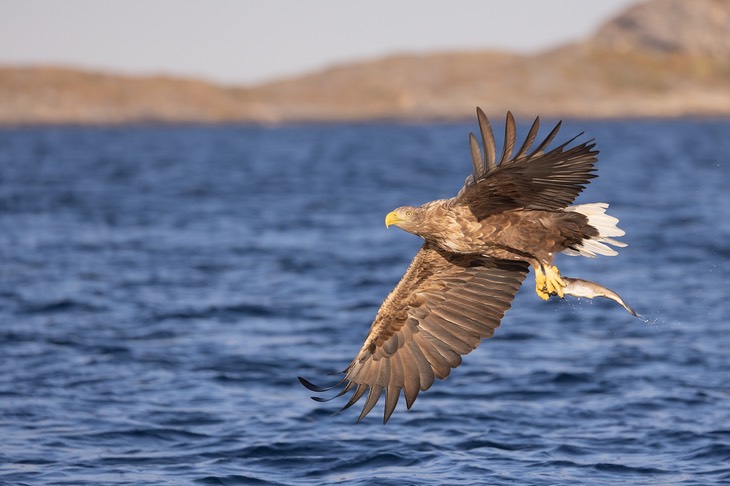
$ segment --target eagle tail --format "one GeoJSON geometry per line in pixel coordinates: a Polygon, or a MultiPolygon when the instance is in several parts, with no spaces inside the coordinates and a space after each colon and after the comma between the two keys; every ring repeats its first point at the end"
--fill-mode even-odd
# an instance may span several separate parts
{"type": "Polygon", "coordinates": [[[605,213],[609,205],[606,203],[593,203],[579,205],[569,206],[564,210],[577,212],[586,216],[588,220],[588,224],[597,230],[598,235],[583,240],[581,244],[575,248],[564,250],[564,253],[573,256],[579,256],[594,257],[598,255],[614,256],[619,253],[609,245],[617,247],[624,247],[628,245],[613,238],[622,236],[626,233],[617,226],[619,220],[605,213]]]}

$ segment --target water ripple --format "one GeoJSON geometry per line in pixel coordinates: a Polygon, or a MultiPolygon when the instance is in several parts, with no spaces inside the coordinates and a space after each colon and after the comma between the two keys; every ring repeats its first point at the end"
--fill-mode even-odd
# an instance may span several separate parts
{"type": "Polygon", "coordinates": [[[608,201],[625,228],[628,245],[617,258],[558,260],[563,274],[596,280],[618,291],[647,318],[639,322],[609,301],[539,301],[527,281],[496,333],[445,380],[423,393],[410,411],[401,403],[386,427],[381,426],[381,405],[359,425],[355,409],[334,414],[341,403],[316,404],[295,378],[301,374],[318,382],[337,381],[325,373],[343,369],[361,345],[378,306],[402,274],[421,242],[415,236],[382,228],[383,215],[394,207],[449,196],[459,188],[471,166],[463,137],[473,126],[462,124],[373,124],[260,127],[230,125],[199,127],[61,127],[0,129],[0,484],[144,485],[217,484],[303,485],[314,484],[443,485],[730,484],[730,418],[726,327],[730,222],[730,173],[716,161],[730,158],[730,124],[726,121],[565,121],[565,133],[585,130],[600,141],[599,176],[579,202],[608,201]]]}

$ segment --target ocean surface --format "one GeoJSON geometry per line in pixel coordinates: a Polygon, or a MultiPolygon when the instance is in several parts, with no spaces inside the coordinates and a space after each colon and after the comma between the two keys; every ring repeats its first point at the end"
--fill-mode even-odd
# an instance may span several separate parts
{"type": "Polygon", "coordinates": [[[644,317],[638,320],[610,300],[539,300],[531,274],[492,339],[483,342],[450,377],[421,394],[410,412],[401,403],[386,426],[382,425],[382,402],[358,425],[359,406],[335,415],[344,402],[315,403],[296,379],[300,374],[317,383],[332,383],[361,346],[380,303],[402,275],[422,241],[382,222],[391,208],[454,195],[471,169],[467,136],[477,123],[425,124],[372,123],[262,127],[244,125],[15,128],[0,129],[0,484],[267,485],[341,484],[382,485],[729,484],[730,473],[730,120],[600,121],[569,120],[555,142],[584,131],[599,144],[599,174],[578,202],[608,202],[627,233],[619,257],[591,259],[562,256],[557,262],[563,274],[593,280],[615,290],[644,317]]]}

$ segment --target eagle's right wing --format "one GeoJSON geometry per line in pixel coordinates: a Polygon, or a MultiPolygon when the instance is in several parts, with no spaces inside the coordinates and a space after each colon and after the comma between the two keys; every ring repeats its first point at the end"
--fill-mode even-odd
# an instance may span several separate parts
{"type": "MultiPolygon", "coordinates": [[[[339,384],[344,387],[336,397],[355,389],[344,409],[351,406],[370,390],[359,420],[363,418],[375,405],[385,390],[384,422],[390,417],[403,391],[408,409],[413,404],[419,392],[428,389],[436,378],[445,379],[461,362],[461,357],[476,348],[482,339],[491,337],[529,270],[526,262],[497,260],[475,255],[458,255],[445,252],[426,243],[419,251],[399,283],[386,299],[378,312],[362,349],[344,372],[345,376],[339,384]]],[[[301,378],[301,382],[313,391],[326,391],[301,378]]]]}

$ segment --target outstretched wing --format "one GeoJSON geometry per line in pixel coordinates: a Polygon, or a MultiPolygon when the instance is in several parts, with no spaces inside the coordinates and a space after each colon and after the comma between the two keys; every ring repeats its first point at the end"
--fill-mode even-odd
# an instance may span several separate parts
{"type": "MultiPolygon", "coordinates": [[[[362,349],[344,372],[345,376],[337,386],[343,387],[336,397],[355,389],[343,410],[354,404],[369,390],[368,396],[358,421],[370,412],[385,390],[384,423],[388,420],[395,408],[402,389],[409,410],[420,391],[427,390],[436,378],[445,379],[451,370],[461,364],[461,357],[476,348],[482,339],[491,337],[511,303],[528,270],[527,263],[486,258],[479,255],[458,255],[445,252],[426,243],[419,251],[399,283],[386,299],[378,312],[362,349]]],[[[301,378],[301,382],[311,390],[319,392],[327,391],[301,378]]]]}
{"type": "Polygon", "coordinates": [[[590,141],[568,148],[577,136],[546,153],[546,149],[558,133],[561,123],[557,124],[543,142],[533,151],[528,153],[537,136],[539,125],[539,116],[534,122],[523,144],[513,156],[516,139],[515,121],[511,113],[507,114],[504,145],[501,156],[497,159],[494,137],[489,121],[481,109],[476,108],[482,138],[483,156],[474,133],[469,134],[474,173],[468,177],[465,185],[454,200],[454,204],[467,205],[478,219],[501,212],[518,209],[554,210],[563,208],[571,204],[593,177],[598,151],[593,149],[595,144],[590,141]]]}

